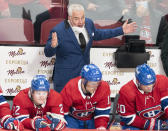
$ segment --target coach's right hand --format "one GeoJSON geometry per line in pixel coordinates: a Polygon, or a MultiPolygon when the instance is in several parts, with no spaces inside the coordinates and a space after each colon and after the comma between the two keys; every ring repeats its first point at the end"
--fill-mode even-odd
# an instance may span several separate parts
{"type": "Polygon", "coordinates": [[[57,33],[56,32],[52,32],[52,38],[51,43],[51,47],[54,48],[58,45],[57,33]]]}

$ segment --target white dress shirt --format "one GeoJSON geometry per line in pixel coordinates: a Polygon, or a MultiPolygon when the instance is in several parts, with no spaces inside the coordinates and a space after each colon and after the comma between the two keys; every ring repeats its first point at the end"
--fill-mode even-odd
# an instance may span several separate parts
{"type": "Polygon", "coordinates": [[[79,33],[83,33],[84,37],[85,37],[86,43],[87,44],[89,40],[89,36],[87,31],[85,27],[86,26],[80,27],[75,27],[77,26],[73,27],[72,27],[70,22],[68,21],[74,33],[79,44],[81,45],[80,41],[79,40],[79,33]]]}

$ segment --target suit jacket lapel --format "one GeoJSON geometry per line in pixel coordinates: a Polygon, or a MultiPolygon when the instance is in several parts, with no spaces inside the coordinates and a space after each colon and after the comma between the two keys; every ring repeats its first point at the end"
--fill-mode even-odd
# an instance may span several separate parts
{"type": "Polygon", "coordinates": [[[85,23],[85,27],[88,33],[89,37],[89,42],[92,38],[92,33],[89,25],[87,21],[85,23]]]}
{"type": "Polygon", "coordinates": [[[80,45],[79,44],[74,33],[67,20],[64,21],[65,25],[65,28],[69,38],[71,38],[73,40],[73,44],[77,47],[80,52],[81,50],[80,45]]]}
{"type": "Polygon", "coordinates": [[[90,48],[90,44],[92,44],[94,32],[91,30],[91,27],[87,21],[86,19],[85,23],[85,27],[88,33],[89,39],[89,40],[86,46],[85,53],[88,49],[89,46],[90,48]]]}

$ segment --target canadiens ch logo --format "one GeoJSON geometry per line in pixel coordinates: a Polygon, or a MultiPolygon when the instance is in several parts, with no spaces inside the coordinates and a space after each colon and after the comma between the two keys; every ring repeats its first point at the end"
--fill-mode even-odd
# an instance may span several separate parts
{"type": "Polygon", "coordinates": [[[163,113],[161,110],[161,106],[159,105],[156,106],[151,108],[148,108],[139,112],[139,116],[142,116],[140,117],[148,119],[151,118],[156,118],[160,117],[163,113]]]}
{"type": "Polygon", "coordinates": [[[72,109],[71,114],[72,116],[78,119],[81,119],[85,117],[85,118],[91,116],[89,115],[93,115],[94,110],[95,112],[95,107],[92,108],[87,110],[76,110],[72,109]]]}

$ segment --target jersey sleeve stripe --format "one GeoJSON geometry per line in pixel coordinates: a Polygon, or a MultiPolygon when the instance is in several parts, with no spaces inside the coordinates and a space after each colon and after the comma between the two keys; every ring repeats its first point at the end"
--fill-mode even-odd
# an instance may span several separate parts
{"type": "Polygon", "coordinates": [[[5,104],[4,103],[4,102],[7,103],[6,98],[5,100],[4,96],[0,95],[0,105],[3,105],[1,103],[5,104]]]}
{"type": "Polygon", "coordinates": [[[96,108],[96,110],[106,110],[111,109],[111,106],[104,108],[96,108]]]}
{"type": "Polygon", "coordinates": [[[3,122],[8,118],[13,117],[11,115],[7,115],[2,118],[1,119],[1,123],[5,123],[3,122]]]}
{"type": "Polygon", "coordinates": [[[95,118],[102,116],[109,116],[110,110],[111,109],[103,110],[99,110],[95,109],[95,118]]]}
{"type": "Polygon", "coordinates": [[[30,117],[28,116],[30,115],[22,115],[18,116],[15,118],[22,122],[24,120],[30,117]]]}
{"type": "Polygon", "coordinates": [[[70,113],[68,112],[64,112],[64,115],[68,115],[70,113]]]}
{"type": "Polygon", "coordinates": [[[6,104],[8,102],[6,101],[2,102],[0,102],[0,105],[6,104]]]}
{"type": "Polygon", "coordinates": [[[94,119],[96,119],[100,117],[109,117],[109,115],[97,115],[99,116],[95,116],[94,119]]]}
{"type": "Polygon", "coordinates": [[[136,117],[136,115],[134,113],[133,115],[123,116],[120,115],[121,121],[128,125],[132,124],[136,117]]]}
{"type": "Polygon", "coordinates": [[[164,97],[161,99],[161,106],[163,109],[164,111],[168,106],[168,96],[164,97]]]}
{"type": "Polygon", "coordinates": [[[161,98],[161,101],[165,99],[168,99],[168,96],[164,96],[166,97],[161,98]]]}
{"type": "Polygon", "coordinates": [[[165,111],[168,107],[168,106],[167,105],[164,109],[165,111]]]}

